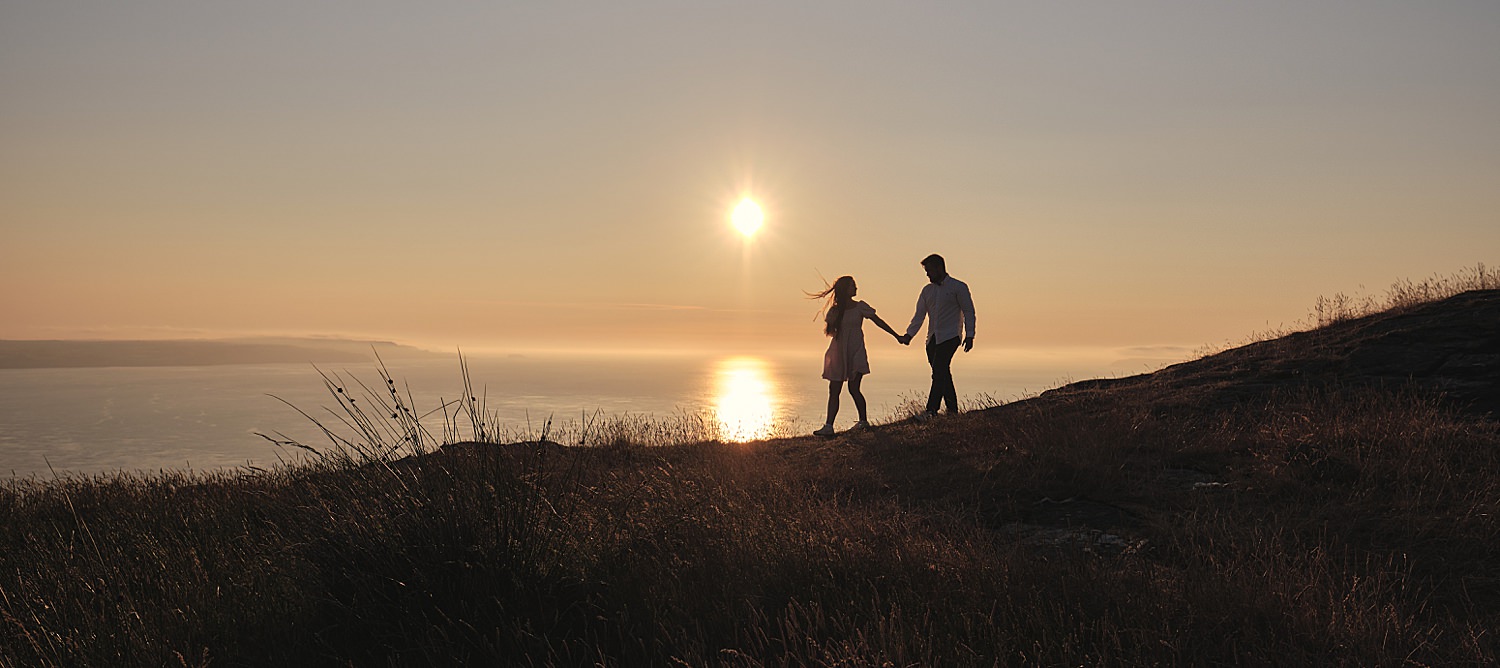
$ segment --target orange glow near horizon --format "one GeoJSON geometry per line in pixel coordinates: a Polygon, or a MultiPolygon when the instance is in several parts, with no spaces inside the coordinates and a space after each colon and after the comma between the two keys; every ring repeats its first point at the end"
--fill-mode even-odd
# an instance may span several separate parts
{"type": "Polygon", "coordinates": [[[768,366],[764,360],[754,357],[734,357],[720,360],[716,367],[713,395],[716,420],[720,438],[729,442],[744,442],[772,437],[774,430],[774,405],[775,392],[768,366]]]}

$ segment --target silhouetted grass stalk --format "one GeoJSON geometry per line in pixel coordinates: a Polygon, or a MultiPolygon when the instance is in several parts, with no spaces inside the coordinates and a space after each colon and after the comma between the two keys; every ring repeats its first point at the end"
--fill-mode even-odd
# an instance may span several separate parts
{"type": "Polygon", "coordinates": [[[1438,301],[1471,290],[1486,290],[1500,288],[1500,274],[1486,268],[1482,262],[1471,268],[1464,268],[1450,276],[1437,275],[1415,282],[1409,279],[1399,279],[1390,286],[1383,298],[1371,296],[1351,296],[1341,292],[1330,298],[1318,296],[1309,318],[1314,326],[1320,327],[1385,311],[1400,310],[1438,301]]]}

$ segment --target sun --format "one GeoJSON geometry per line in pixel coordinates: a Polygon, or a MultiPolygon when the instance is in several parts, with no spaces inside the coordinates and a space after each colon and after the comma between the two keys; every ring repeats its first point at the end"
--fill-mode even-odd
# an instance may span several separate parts
{"type": "Polygon", "coordinates": [[[745,198],[736,205],[731,215],[731,223],[746,237],[753,236],[763,224],[764,217],[760,206],[750,198],[745,198]]]}

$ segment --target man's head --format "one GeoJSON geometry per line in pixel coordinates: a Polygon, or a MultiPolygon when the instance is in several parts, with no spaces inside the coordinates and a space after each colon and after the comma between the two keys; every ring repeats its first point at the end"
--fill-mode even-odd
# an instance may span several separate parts
{"type": "Polygon", "coordinates": [[[939,254],[931,254],[920,262],[925,269],[931,283],[939,283],[946,275],[945,261],[939,254]]]}

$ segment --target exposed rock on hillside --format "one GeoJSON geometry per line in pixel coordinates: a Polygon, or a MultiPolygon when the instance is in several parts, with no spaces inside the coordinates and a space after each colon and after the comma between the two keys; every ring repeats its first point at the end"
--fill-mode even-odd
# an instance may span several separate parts
{"type": "Polygon", "coordinates": [[[1500,415],[1500,290],[1468,291],[1442,301],[1376,314],[1241,347],[1151,373],[1118,379],[1082,381],[1042,394],[1043,401],[1081,397],[1107,390],[1137,390],[1164,407],[1233,403],[1261,398],[1274,392],[1324,386],[1413,388],[1440,393],[1463,408],[1500,415]]]}

